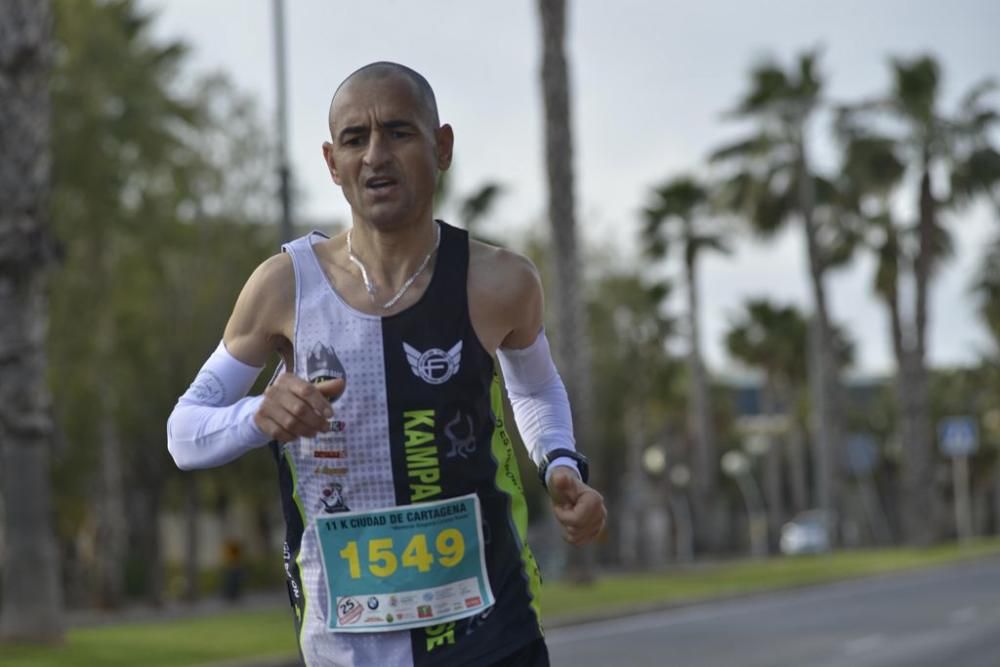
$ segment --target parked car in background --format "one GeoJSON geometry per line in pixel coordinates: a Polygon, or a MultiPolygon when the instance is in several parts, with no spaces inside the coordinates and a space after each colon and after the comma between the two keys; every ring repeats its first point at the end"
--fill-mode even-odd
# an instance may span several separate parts
{"type": "Polygon", "coordinates": [[[810,510],[798,514],[793,519],[782,526],[780,537],[780,552],[785,555],[795,555],[825,553],[830,550],[829,531],[831,523],[828,515],[824,510],[810,510]]]}

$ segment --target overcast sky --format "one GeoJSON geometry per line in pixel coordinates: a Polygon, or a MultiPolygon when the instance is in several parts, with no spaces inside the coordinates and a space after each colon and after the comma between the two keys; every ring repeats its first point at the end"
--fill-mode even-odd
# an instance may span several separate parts
{"type": "MultiPolygon", "coordinates": [[[[981,78],[1000,75],[1000,3],[995,0],[809,0],[569,1],[569,38],[578,217],[588,247],[611,249],[622,265],[634,260],[639,213],[651,186],[683,171],[704,169],[705,154],[741,131],[721,118],[744,90],[747,72],[755,59],[770,54],[787,63],[801,49],[820,46],[829,99],[850,101],[888,88],[888,57],[933,52],[943,66],[946,109],[954,109],[958,97],[981,78]]],[[[291,131],[290,154],[296,182],[305,196],[297,204],[299,218],[317,220],[350,219],[346,201],[329,180],[319,149],[327,135],[326,116],[331,91],[355,68],[375,60],[397,60],[422,72],[436,90],[441,117],[455,128],[456,148],[453,182],[459,194],[491,179],[507,187],[486,230],[515,244],[529,228],[546,224],[539,71],[540,35],[534,1],[376,0],[350,3],[327,0],[289,0],[286,4],[291,131]]],[[[143,6],[157,10],[156,35],[183,39],[193,46],[191,75],[222,69],[244,90],[257,96],[269,120],[275,106],[271,0],[143,0],[143,6]]],[[[752,296],[809,305],[802,237],[792,230],[767,245],[734,235],[734,255],[703,262],[704,336],[710,365],[717,371],[733,368],[722,347],[722,335],[746,298],[752,296]]],[[[982,206],[955,221],[957,254],[940,277],[932,299],[931,359],[934,364],[972,363],[987,344],[968,291],[984,244],[1000,230],[996,215],[982,206]]],[[[858,342],[860,371],[884,372],[892,368],[884,311],[870,294],[872,263],[860,260],[830,280],[833,316],[847,326],[858,342]]],[[[826,125],[816,128],[818,161],[832,166],[835,156],[826,125]]]]}

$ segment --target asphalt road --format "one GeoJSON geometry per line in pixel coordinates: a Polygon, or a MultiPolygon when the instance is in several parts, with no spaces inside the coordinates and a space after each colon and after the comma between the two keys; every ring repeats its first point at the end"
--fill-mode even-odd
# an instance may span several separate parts
{"type": "Polygon", "coordinates": [[[1000,667],[1000,558],[931,570],[864,579],[811,588],[741,598],[551,630],[546,633],[553,667],[766,667],[816,666],[821,667],[1000,667]]]}

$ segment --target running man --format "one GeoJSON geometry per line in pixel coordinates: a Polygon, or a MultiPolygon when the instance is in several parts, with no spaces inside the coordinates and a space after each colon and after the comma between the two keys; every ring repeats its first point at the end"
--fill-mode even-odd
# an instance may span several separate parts
{"type": "Polygon", "coordinates": [[[493,358],[498,360],[519,430],[547,488],[565,539],[576,546],[592,541],[604,527],[606,512],[602,496],[587,484],[587,461],[575,451],[567,393],[552,361],[543,327],[543,295],[537,271],[527,259],[507,250],[483,244],[432,216],[437,173],[450,167],[454,139],[452,127],[440,123],[434,93],[424,77],[403,65],[381,62],[357,69],[335,91],[329,113],[331,140],[322,144],[326,166],[352,208],[352,227],[331,239],[315,232],[290,243],[258,267],[241,292],[220,343],[168,420],[168,448],[182,470],[219,466],[269,442],[276,459],[286,524],[285,567],[303,661],[310,666],[549,665],[539,615],[539,572],[526,542],[527,514],[519,472],[503,423],[502,393],[493,358]],[[276,351],[285,368],[261,396],[246,396],[262,368],[276,351]]]}

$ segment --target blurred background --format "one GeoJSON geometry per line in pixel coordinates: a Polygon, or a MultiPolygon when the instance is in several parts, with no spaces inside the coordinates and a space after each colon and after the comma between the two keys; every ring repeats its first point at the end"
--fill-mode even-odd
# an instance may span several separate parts
{"type": "Polygon", "coordinates": [[[165,418],[218,341],[242,282],[285,239],[316,228],[334,234],[350,222],[349,208],[321,160],[330,96],[347,74],[372,60],[400,61],[425,75],[436,91],[441,117],[456,129],[456,162],[439,184],[437,216],[531,257],[541,269],[549,303],[546,324],[574,404],[577,435],[610,511],[607,531],[595,547],[572,552],[561,545],[527,458],[522,456],[535,547],[547,578],[581,585],[612,576],[750,559],[768,561],[801,554],[978,544],[1000,532],[1000,134],[1000,4],[988,1],[704,2],[366,2],[352,6],[315,0],[54,0],[50,3],[0,3],[0,125],[4,125],[0,217],[1,504],[0,627],[8,637],[56,640],[86,612],[154,609],[283,594],[281,518],[274,464],[265,448],[219,470],[180,473],[165,448],[165,418]],[[23,67],[18,53],[41,54],[34,69],[23,67]]]}

